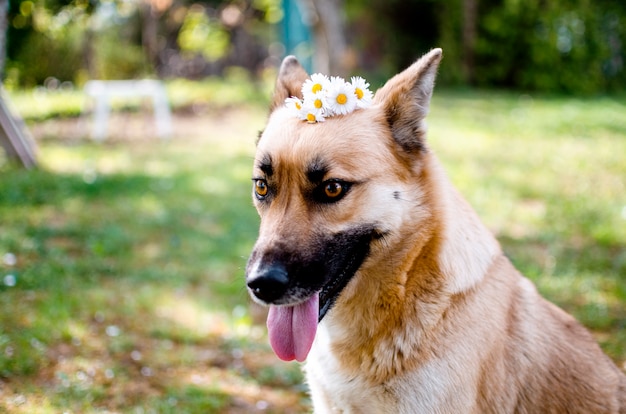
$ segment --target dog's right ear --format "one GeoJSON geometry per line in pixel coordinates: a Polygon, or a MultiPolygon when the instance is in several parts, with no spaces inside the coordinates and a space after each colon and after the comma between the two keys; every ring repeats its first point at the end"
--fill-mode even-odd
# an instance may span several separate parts
{"type": "Polygon", "coordinates": [[[286,98],[293,97],[297,97],[302,99],[302,94],[301,90],[303,84],[308,77],[306,70],[301,65],[295,56],[288,56],[284,58],[280,67],[270,108],[270,111],[274,111],[278,107],[283,106],[286,98]]]}
{"type": "Polygon", "coordinates": [[[382,106],[394,138],[399,145],[406,151],[411,153],[426,149],[425,143],[426,127],[424,119],[428,112],[437,70],[442,57],[442,49],[433,49],[405,70],[392,78],[377,92],[374,98],[375,103],[382,106]]]}

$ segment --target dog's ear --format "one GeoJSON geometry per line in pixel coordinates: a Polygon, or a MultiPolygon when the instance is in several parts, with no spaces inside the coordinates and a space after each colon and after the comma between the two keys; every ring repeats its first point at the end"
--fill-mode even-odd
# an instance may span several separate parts
{"type": "Polygon", "coordinates": [[[284,104],[285,99],[292,97],[302,98],[302,94],[301,90],[304,82],[308,77],[306,70],[301,65],[295,56],[287,56],[283,60],[279,70],[271,105],[270,112],[284,104]]]}
{"type": "Polygon", "coordinates": [[[408,68],[392,78],[377,92],[374,98],[374,102],[382,106],[394,138],[405,151],[410,152],[425,150],[425,141],[426,127],[424,119],[428,112],[437,70],[442,57],[442,49],[433,49],[408,68]]]}

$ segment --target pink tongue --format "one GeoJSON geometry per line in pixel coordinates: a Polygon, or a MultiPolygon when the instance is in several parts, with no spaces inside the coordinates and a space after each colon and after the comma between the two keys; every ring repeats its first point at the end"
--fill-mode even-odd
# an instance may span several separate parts
{"type": "Polygon", "coordinates": [[[290,361],[295,359],[301,362],[305,360],[311,348],[316,332],[318,322],[319,304],[319,294],[315,293],[309,300],[294,306],[270,306],[267,322],[270,343],[274,351],[279,358],[285,361],[290,361]]]}

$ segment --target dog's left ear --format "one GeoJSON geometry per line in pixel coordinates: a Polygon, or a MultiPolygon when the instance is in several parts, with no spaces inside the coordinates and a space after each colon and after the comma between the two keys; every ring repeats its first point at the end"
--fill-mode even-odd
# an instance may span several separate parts
{"type": "Polygon", "coordinates": [[[425,142],[426,129],[424,118],[428,112],[437,70],[442,57],[442,50],[438,48],[431,51],[422,57],[407,69],[392,78],[380,89],[376,93],[374,99],[375,103],[382,106],[385,113],[394,138],[403,149],[408,152],[416,152],[425,149],[425,142]]]}
{"type": "Polygon", "coordinates": [[[297,97],[302,99],[302,94],[301,90],[303,84],[308,77],[306,70],[301,65],[295,56],[288,56],[284,58],[280,67],[270,108],[271,112],[282,105],[284,105],[285,99],[292,97],[297,97]]]}

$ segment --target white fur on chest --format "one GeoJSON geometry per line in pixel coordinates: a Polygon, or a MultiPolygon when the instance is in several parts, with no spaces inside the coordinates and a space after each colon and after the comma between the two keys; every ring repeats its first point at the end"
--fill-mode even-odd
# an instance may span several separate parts
{"type": "Polygon", "coordinates": [[[414,371],[396,377],[384,384],[373,385],[359,376],[351,377],[341,370],[338,361],[331,352],[328,332],[324,324],[320,324],[313,348],[308,358],[305,370],[313,401],[315,414],[340,413],[380,413],[391,412],[400,414],[433,413],[472,413],[476,399],[475,389],[466,385],[473,382],[468,377],[468,373],[464,372],[465,377],[461,379],[460,370],[464,363],[456,359],[440,360],[433,360],[414,371]]]}
{"type": "Polygon", "coordinates": [[[315,414],[385,412],[385,405],[391,402],[390,395],[386,396],[383,387],[373,387],[360,377],[350,377],[340,369],[339,363],[331,351],[328,330],[324,323],[320,323],[313,347],[308,357],[305,369],[307,381],[309,385],[315,414]]]}

